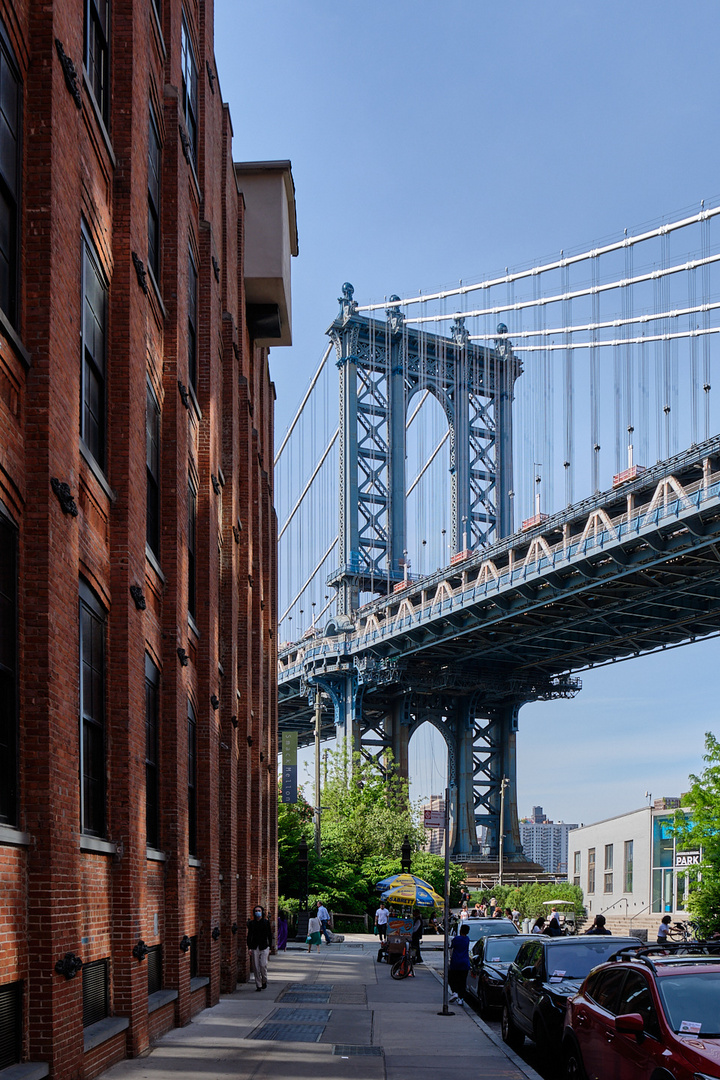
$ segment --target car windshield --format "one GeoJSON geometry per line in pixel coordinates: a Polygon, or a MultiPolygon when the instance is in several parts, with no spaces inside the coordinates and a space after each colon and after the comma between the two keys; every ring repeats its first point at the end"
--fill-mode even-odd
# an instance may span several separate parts
{"type": "Polygon", "coordinates": [[[682,1034],[699,1034],[705,1037],[720,1037],[720,971],[666,974],[656,980],[658,988],[668,1022],[673,1031],[682,1034]]]}
{"type": "Polygon", "coordinates": [[[619,949],[618,939],[609,936],[602,938],[595,937],[591,940],[573,940],[549,947],[546,953],[548,976],[552,977],[554,973],[562,972],[566,979],[582,979],[590,972],[592,968],[605,961],[619,949]]]}
{"type": "Polygon", "coordinates": [[[498,962],[503,963],[510,963],[515,959],[520,947],[523,942],[511,939],[492,936],[492,940],[488,940],[485,944],[484,953],[485,962],[492,963],[498,962]]]}
{"type": "Polygon", "coordinates": [[[466,924],[469,928],[471,942],[483,937],[502,935],[518,935],[518,930],[510,920],[502,919],[492,920],[469,920],[466,924]]]}

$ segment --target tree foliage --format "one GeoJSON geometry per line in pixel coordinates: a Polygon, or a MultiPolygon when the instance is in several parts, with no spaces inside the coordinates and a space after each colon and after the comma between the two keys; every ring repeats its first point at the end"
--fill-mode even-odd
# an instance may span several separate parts
{"type": "Polygon", "coordinates": [[[704,936],[720,931],[720,742],[711,732],[707,732],[705,738],[705,753],[702,758],[707,765],[699,775],[690,774],[690,791],[683,796],[683,805],[690,813],[678,812],[675,817],[674,832],[677,842],[687,849],[701,848],[702,852],[702,863],[699,874],[689,874],[689,896],[687,907],[698,923],[700,932],[704,936]]]}

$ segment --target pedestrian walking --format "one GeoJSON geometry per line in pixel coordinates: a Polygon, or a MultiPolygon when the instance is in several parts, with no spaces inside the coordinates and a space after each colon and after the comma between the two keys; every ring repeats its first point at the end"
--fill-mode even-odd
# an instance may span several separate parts
{"type": "Polygon", "coordinates": [[[316,945],[317,952],[320,953],[320,945],[322,938],[320,918],[315,914],[308,919],[308,934],[307,938],[308,948],[308,953],[310,953],[313,945],[316,945]]]}
{"type": "Polygon", "coordinates": [[[422,939],[423,927],[423,922],[422,917],[418,909],[414,910],[414,921],[412,930],[411,945],[413,952],[413,961],[416,963],[422,963],[422,959],[420,951],[420,943],[422,939]]]}
{"type": "Polygon", "coordinates": [[[662,919],[657,932],[657,943],[663,945],[667,944],[670,930],[670,925],[672,920],[670,915],[665,915],[662,919]]]}
{"type": "Polygon", "coordinates": [[[269,952],[272,945],[272,931],[270,923],[266,917],[265,910],[261,905],[256,905],[253,912],[253,917],[247,921],[247,946],[251,954],[251,964],[257,991],[267,988],[267,968],[269,952]]]}
{"type": "Polygon", "coordinates": [[[380,942],[386,940],[387,936],[387,929],[389,916],[389,912],[385,905],[384,901],[381,901],[379,906],[375,914],[375,924],[380,942]]]}
{"type": "Polygon", "coordinates": [[[462,1006],[464,1002],[468,973],[470,968],[469,949],[470,941],[468,924],[464,924],[460,927],[459,934],[454,937],[451,943],[451,951],[448,978],[451,991],[450,1001],[462,1006]]]}
{"type": "Polygon", "coordinates": [[[320,921],[321,927],[321,932],[325,938],[326,944],[330,944],[332,939],[330,929],[329,931],[330,917],[328,910],[322,901],[318,902],[317,916],[320,921]]]}

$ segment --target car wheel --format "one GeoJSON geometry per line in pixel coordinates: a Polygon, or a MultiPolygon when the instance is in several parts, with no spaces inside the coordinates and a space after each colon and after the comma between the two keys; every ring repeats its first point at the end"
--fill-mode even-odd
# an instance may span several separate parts
{"type": "Polygon", "coordinates": [[[587,1075],[585,1071],[580,1050],[573,1039],[568,1039],[563,1051],[564,1065],[564,1073],[566,1080],[587,1080],[587,1075]]]}
{"type": "Polygon", "coordinates": [[[515,1024],[513,1021],[507,1003],[503,1008],[501,1026],[502,1037],[504,1042],[513,1049],[520,1049],[524,1042],[525,1036],[515,1024]]]}
{"type": "Polygon", "coordinates": [[[484,990],[481,982],[478,980],[476,992],[477,1008],[478,1012],[483,1015],[487,1012],[487,1005],[484,990]]]}

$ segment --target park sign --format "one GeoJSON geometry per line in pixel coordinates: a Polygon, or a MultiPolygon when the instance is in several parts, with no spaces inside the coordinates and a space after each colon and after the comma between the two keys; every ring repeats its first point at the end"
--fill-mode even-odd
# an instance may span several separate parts
{"type": "Polygon", "coordinates": [[[677,870],[701,865],[701,850],[693,850],[691,851],[676,851],[675,855],[674,868],[677,870]]]}
{"type": "Polygon", "coordinates": [[[439,809],[424,809],[424,828],[444,828],[444,811],[439,809]]]}
{"type": "Polygon", "coordinates": [[[298,736],[297,731],[283,731],[281,745],[282,759],[282,803],[297,803],[297,758],[298,736]]]}

